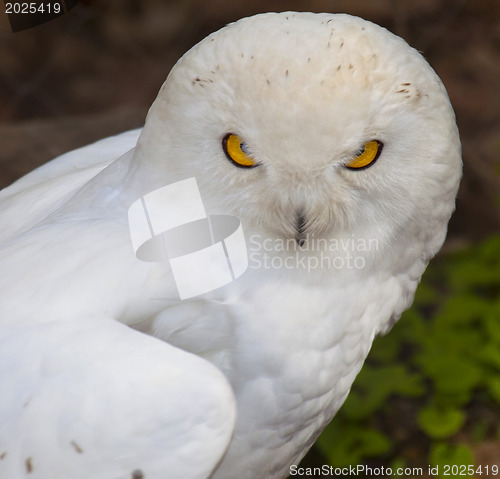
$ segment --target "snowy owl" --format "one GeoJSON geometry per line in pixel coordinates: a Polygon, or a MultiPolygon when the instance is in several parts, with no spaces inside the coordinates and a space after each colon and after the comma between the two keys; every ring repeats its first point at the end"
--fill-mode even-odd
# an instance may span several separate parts
{"type": "Polygon", "coordinates": [[[246,479],[287,477],[343,403],[376,335],[385,333],[410,305],[422,273],[443,243],[461,175],[461,148],[453,111],[441,81],[418,52],[383,28],[347,14],[267,13],[240,20],[207,37],[179,60],[163,85],[141,131],[128,132],[63,155],[14,183],[0,193],[0,388],[0,478],[67,479],[246,479]],[[167,261],[140,260],[132,248],[129,209],[154,191],[194,178],[207,214],[236,218],[241,224],[247,252],[246,271],[225,285],[182,300],[167,261]]]}

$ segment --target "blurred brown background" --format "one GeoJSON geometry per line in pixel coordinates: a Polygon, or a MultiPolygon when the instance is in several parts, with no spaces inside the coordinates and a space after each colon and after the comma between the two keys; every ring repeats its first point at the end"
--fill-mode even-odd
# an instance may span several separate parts
{"type": "Polygon", "coordinates": [[[457,212],[452,221],[450,237],[457,241],[475,241],[500,229],[500,0],[322,0],[300,1],[161,0],[86,0],[57,20],[13,34],[6,15],[0,14],[0,185],[5,186],[34,167],[63,152],[126,129],[141,126],[148,108],[175,61],[189,48],[209,33],[238,18],[260,12],[288,10],[342,12],[358,15],[384,26],[402,37],[423,53],[444,81],[455,109],[463,143],[464,159],[464,179],[459,195],[457,212]]]}

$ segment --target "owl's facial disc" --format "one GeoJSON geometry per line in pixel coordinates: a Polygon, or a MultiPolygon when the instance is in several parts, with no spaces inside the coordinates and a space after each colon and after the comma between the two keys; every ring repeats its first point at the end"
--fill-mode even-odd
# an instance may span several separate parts
{"type": "MultiPolygon", "coordinates": [[[[331,184],[325,188],[325,179],[328,175],[326,171],[319,172],[305,162],[305,166],[295,178],[289,177],[285,182],[287,186],[285,195],[273,198],[272,191],[282,190],[275,181],[276,187],[273,187],[272,179],[267,177],[268,174],[277,176],[277,181],[283,184],[282,180],[289,172],[286,167],[280,172],[273,164],[272,155],[266,155],[266,148],[261,149],[264,159],[254,157],[253,151],[242,137],[234,133],[226,133],[221,140],[222,149],[229,162],[238,170],[237,175],[241,178],[251,174],[241,170],[255,169],[260,166],[264,168],[253,178],[264,184],[269,180],[267,210],[272,209],[275,213],[275,217],[268,218],[267,222],[271,224],[271,229],[284,238],[294,238],[298,245],[302,247],[308,239],[325,233],[332,229],[335,218],[334,214],[325,212],[330,210],[327,200],[335,186],[331,184]],[[330,193],[321,201],[319,207],[313,199],[320,190],[330,193]]],[[[337,166],[341,169],[352,171],[351,175],[365,175],[364,170],[374,165],[380,156],[384,145],[380,140],[372,140],[364,142],[358,151],[352,153],[337,161],[337,166]]],[[[325,170],[331,165],[326,164],[325,170]]]]}

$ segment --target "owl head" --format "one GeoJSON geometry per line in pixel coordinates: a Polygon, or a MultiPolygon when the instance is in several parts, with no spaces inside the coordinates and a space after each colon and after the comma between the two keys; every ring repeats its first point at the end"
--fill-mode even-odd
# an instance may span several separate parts
{"type": "Polygon", "coordinates": [[[153,167],[164,183],[196,176],[208,212],[234,215],[242,221],[244,229],[272,238],[293,238],[300,246],[306,237],[323,238],[377,238],[382,250],[394,256],[420,256],[425,263],[434,255],[443,242],[461,174],[461,149],[454,114],[445,90],[439,78],[420,54],[401,39],[375,24],[347,15],[284,12],[264,14],[240,20],[207,37],[182,57],[170,73],[150,111],[137,148],[137,156],[153,167]]]}

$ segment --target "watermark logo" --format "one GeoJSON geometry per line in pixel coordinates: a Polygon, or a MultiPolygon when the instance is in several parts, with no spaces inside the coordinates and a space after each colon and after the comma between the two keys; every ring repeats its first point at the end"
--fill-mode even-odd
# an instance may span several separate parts
{"type": "Polygon", "coordinates": [[[306,237],[300,246],[294,238],[283,239],[275,238],[266,238],[256,234],[250,236],[249,259],[249,269],[298,269],[309,273],[315,270],[363,270],[366,266],[366,259],[368,255],[379,250],[379,243],[377,239],[368,239],[351,237],[341,238],[322,238],[306,237]]]}
{"type": "Polygon", "coordinates": [[[245,240],[240,222],[236,217],[227,215],[207,215],[202,200],[195,177],[170,184],[145,195],[131,205],[128,212],[129,228],[135,255],[141,261],[168,262],[181,300],[207,293],[228,284],[243,274],[249,266],[245,240]]]}

